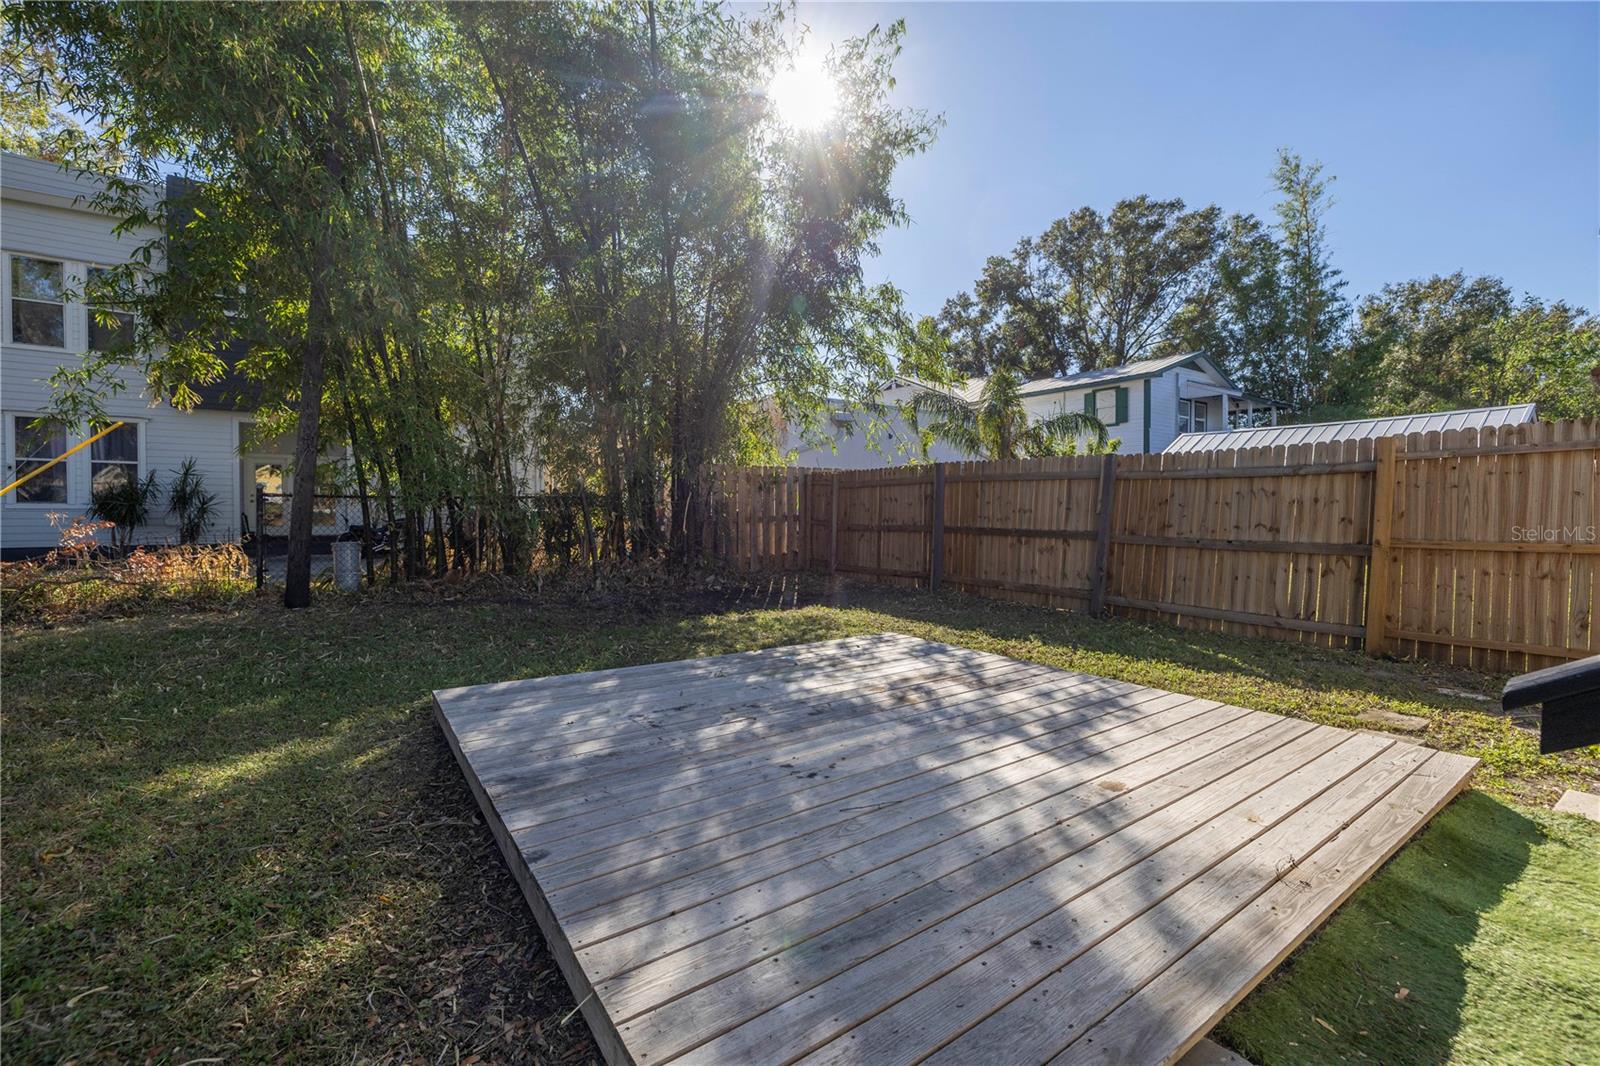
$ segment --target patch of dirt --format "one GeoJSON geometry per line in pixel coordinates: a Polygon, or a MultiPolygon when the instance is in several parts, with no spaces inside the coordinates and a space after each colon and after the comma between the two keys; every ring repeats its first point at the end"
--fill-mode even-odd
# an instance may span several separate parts
{"type": "Polygon", "coordinates": [[[367,996],[367,1038],[357,1057],[370,1061],[601,1065],[602,1059],[566,981],[556,965],[444,739],[429,716],[419,715],[408,754],[428,783],[414,809],[404,814],[428,845],[417,853],[420,875],[438,883],[440,894],[427,926],[389,944],[394,954],[385,967],[395,994],[367,996]]]}

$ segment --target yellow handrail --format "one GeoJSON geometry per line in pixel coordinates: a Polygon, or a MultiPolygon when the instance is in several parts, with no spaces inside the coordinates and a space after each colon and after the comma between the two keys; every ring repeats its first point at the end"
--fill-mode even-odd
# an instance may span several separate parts
{"type": "Polygon", "coordinates": [[[0,498],[21,485],[59,463],[125,424],[124,420],[118,420],[99,432],[29,473],[0,489],[0,498]]]}

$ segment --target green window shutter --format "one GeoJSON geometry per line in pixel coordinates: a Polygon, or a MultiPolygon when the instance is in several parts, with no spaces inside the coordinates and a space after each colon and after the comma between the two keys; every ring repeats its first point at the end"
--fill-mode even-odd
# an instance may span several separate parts
{"type": "Polygon", "coordinates": [[[1091,390],[1084,395],[1084,414],[1093,416],[1095,412],[1095,407],[1094,392],[1091,390]]]}
{"type": "Polygon", "coordinates": [[[1115,397],[1115,424],[1121,424],[1127,422],[1129,417],[1128,404],[1128,389],[1124,387],[1117,387],[1115,397]]]}

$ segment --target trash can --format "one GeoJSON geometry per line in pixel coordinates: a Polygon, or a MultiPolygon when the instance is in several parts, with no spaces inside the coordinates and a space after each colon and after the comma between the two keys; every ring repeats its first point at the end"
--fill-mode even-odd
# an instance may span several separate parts
{"type": "Polygon", "coordinates": [[[333,574],[335,586],[340,590],[351,591],[359,589],[361,581],[362,560],[360,540],[341,540],[333,542],[333,574]]]}

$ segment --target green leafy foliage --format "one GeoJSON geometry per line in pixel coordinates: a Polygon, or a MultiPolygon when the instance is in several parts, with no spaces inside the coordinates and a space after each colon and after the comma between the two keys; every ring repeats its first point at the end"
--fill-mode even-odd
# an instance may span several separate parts
{"type": "Polygon", "coordinates": [[[143,479],[127,478],[93,492],[87,513],[91,516],[113,523],[112,536],[114,546],[125,549],[132,544],[132,539],[137,529],[147,523],[161,491],[154,472],[149,472],[143,479]]]}
{"type": "Polygon", "coordinates": [[[1503,280],[1490,277],[1471,278],[1459,273],[1390,285],[1361,303],[1356,334],[1344,368],[1348,404],[1375,414],[1411,413],[1448,408],[1536,402],[1544,418],[1575,418],[1600,416],[1600,395],[1588,379],[1600,360],[1600,320],[1562,302],[1546,304],[1529,295],[1518,301],[1503,280]]]}
{"type": "MultiPolygon", "coordinates": [[[[152,392],[185,407],[226,372],[250,377],[267,425],[294,411],[296,468],[309,468],[330,440],[351,444],[353,486],[398,530],[408,573],[444,563],[423,558],[423,516],[446,511],[469,565],[517,570],[533,549],[522,502],[541,466],[551,486],[593,493],[601,509],[600,550],[621,558],[692,546],[705,466],[752,453],[752,410],[814,420],[830,396],[865,397],[893,374],[934,370],[895,289],[862,280],[878,234],[907,218],[889,183],[897,162],[931,144],[937,121],[888,102],[904,26],[895,22],[834,46],[823,63],[838,90],[838,113],[821,129],[796,130],[775,113],[764,87],[793,60],[805,37],[787,9],[749,14],[696,5],[128,5],[10,5],[12,30],[60,59],[63,101],[96,114],[130,160],[100,202],[132,231],[147,225],[170,231],[105,283],[140,323],[132,350],[99,354],[57,375],[58,408],[90,416],[126,365],[142,368],[152,392]],[[190,180],[156,196],[150,186],[175,168],[190,180]]],[[[290,516],[290,599],[303,603],[310,524],[310,498],[295,497],[290,516]]]]}
{"type": "Polygon", "coordinates": [[[196,460],[192,457],[184,460],[168,488],[168,512],[175,520],[178,528],[180,544],[195,544],[203,537],[215,516],[217,496],[205,488],[203,476],[198,470],[196,460]]]}
{"type": "Polygon", "coordinates": [[[16,34],[0,36],[0,150],[56,162],[72,156],[81,163],[98,156],[96,170],[112,170],[120,161],[113,145],[95,137],[64,104],[70,88],[55,50],[45,43],[16,34]]]}
{"type": "Polygon", "coordinates": [[[1216,284],[1211,302],[1193,307],[1181,318],[1177,347],[1206,353],[1224,367],[1247,394],[1280,402],[1307,417],[1328,405],[1339,384],[1336,376],[1347,335],[1350,312],[1343,294],[1345,283],[1331,261],[1324,221],[1333,203],[1328,189],[1334,178],[1324,177],[1321,163],[1307,162],[1293,152],[1281,149],[1271,178],[1280,196],[1274,208],[1276,224],[1270,227],[1253,216],[1233,216],[1216,257],[1216,284]]]}
{"type": "Polygon", "coordinates": [[[935,388],[920,390],[910,404],[911,426],[920,436],[925,426],[927,434],[974,458],[1005,460],[1075,454],[1082,448],[1088,454],[1099,454],[1112,449],[1105,424],[1088,412],[1066,411],[1033,421],[1024,406],[1020,375],[1008,364],[1001,364],[984,381],[977,396],[971,399],[935,388]]]}
{"type": "Polygon", "coordinates": [[[963,371],[979,375],[1007,362],[1032,378],[1109,367],[1178,350],[1180,324],[1205,314],[1215,290],[1215,264],[1229,224],[1215,205],[1189,211],[1182,200],[1155,200],[1143,195],[1118,202],[1106,216],[1087,206],[1053,223],[1039,238],[1024,238],[1009,256],[990,257],[971,295],[963,292],[946,303],[939,320],[950,337],[952,360],[963,371]]]}

